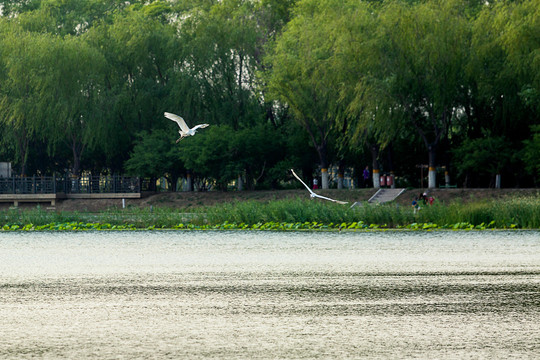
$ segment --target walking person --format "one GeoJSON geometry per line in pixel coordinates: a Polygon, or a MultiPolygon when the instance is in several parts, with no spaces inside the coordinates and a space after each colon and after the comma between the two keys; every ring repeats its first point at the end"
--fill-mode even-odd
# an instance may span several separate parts
{"type": "Polygon", "coordinates": [[[363,179],[364,187],[368,187],[369,185],[369,181],[370,173],[369,168],[367,165],[363,171],[363,179]]]}

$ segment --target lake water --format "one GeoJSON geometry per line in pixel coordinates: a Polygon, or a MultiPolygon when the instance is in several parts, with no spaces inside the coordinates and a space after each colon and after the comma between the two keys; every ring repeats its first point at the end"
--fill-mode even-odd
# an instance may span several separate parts
{"type": "Polygon", "coordinates": [[[98,359],[167,358],[235,358],[257,359],[276,358],[465,359],[534,359],[540,356],[540,231],[424,232],[371,232],[349,233],[293,232],[203,232],[157,231],[153,232],[118,232],[0,233],[0,358],[94,358],[98,359]]]}

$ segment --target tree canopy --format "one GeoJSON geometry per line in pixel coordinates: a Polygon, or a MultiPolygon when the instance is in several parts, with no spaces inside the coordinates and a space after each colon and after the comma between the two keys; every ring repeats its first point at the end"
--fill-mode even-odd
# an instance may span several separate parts
{"type": "Polygon", "coordinates": [[[241,177],[249,189],[284,187],[290,178],[288,168],[297,168],[307,180],[321,176],[323,187],[338,186],[325,169],[353,169],[357,175],[368,164],[372,170],[395,173],[401,186],[419,186],[418,166],[430,166],[429,187],[442,180],[442,167],[453,175],[452,182],[465,186],[494,186],[493,176],[502,175],[504,186],[536,186],[540,181],[538,149],[540,102],[540,2],[532,0],[486,2],[465,0],[383,1],[325,0],[178,0],[170,1],[70,0],[0,1],[0,161],[10,161],[19,175],[62,173],[124,173],[153,178],[165,177],[173,184],[188,173],[206,184],[222,189],[241,177]],[[162,116],[165,111],[181,114],[189,124],[210,123],[210,127],[175,145],[176,125],[162,116]]]}

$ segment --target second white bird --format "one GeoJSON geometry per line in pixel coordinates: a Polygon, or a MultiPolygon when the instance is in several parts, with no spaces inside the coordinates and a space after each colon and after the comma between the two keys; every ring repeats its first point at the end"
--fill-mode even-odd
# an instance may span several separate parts
{"type": "Polygon", "coordinates": [[[311,190],[307,184],[303,181],[301,179],[294,171],[292,168],[291,171],[295,178],[301,182],[306,188],[309,192],[312,199],[314,198],[318,198],[327,200],[341,204],[347,204],[347,202],[337,200],[333,199],[323,196],[317,194],[311,190]]]}

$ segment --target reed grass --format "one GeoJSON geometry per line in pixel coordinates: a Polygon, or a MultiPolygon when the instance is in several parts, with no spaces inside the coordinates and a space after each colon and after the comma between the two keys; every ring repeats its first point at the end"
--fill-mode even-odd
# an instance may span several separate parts
{"type": "Polygon", "coordinates": [[[76,222],[109,224],[112,225],[124,225],[129,224],[139,228],[157,227],[162,228],[172,228],[180,223],[201,222],[203,221],[196,218],[204,214],[193,214],[180,212],[176,209],[163,208],[147,209],[130,208],[121,210],[109,210],[97,213],[89,212],[52,212],[40,209],[25,210],[11,209],[6,211],[0,212],[0,225],[9,225],[16,224],[20,226],[31,224],[38,226],[76,222]]]}
{"type": "Polygon", "coordinates": [[[415,214],[412,207],[400,206],[394,203],[378,205],[366,204],[352,208],[342,205],[318,201],[300,200],[279,200],[264,204],[253,202],[230,203],[211,207],[205,210],[207,223],[214,224],[225,222],[244,223],[252,224],[260,222],[301,222],[346,223],[362,221],[367,224],[376,224],[381,226],[396,227],[408,225],[414,223],[433,223],[441,226],[462,223],[477,225],[492,223],[496,227],[515,227],[527,229],[540,229],[540,197],[529,197],[468,203],[453,202],[449,205],[437,203],[430,206],[424,206],[415,214]]]}
{"type": "Polygon", "coordinates": [[[473,226],[503,228],[540,229],[540,197],[526,197],[466,203],[454,202],[448,205],[437,203],[425,206],[415,214],[412,207],[402,206],[392,203],[379,205],[365,204],[351,208],[347,206],[322,201],[297,199],[276,200],[264,203],[253,201],[227,203],[208,207],[190,208],[190,214],[175,209],[165,208],[144,209],[134,208],[111,210],[97,213],[81,212],[52,212],[40,209],[30,210],[8,210],[0,212],[0,225],[17,225],[22,226],[29,224],[40,226],[56,223],[98,223],[112,225],[129,225],[136,228],[178,228],[179,224],[214,226],[226,223],[230,224],[301,223],[314,223],[330,225],[346,223],[360,223],[391,228],[405,227],[414,224],[435,224],[440,227],[448,227],[455,224],[469,224],[473,226]]]}
{"type": "Polygon", "coordinates": [[[418,214],[419,222],[431,222],[442,225],[445,224],[453,224],[465,222],[476,225],[493,223],[497,227],[509,227],[513,226],[525,229],[536,229],[540,228],[540,198],[536,197],[528,197],[524,198],[509,198],[502,200],[494,200],[477,202],[473,202],[465,204],[454,202],[446,206],[438,204],[424,207],[418,214]]]}

